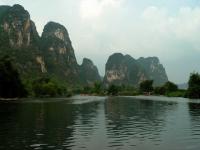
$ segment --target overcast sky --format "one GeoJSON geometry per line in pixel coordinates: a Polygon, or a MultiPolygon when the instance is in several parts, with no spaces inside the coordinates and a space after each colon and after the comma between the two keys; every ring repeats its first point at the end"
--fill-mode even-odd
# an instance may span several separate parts
{"type": "Polygon", "coordinates": [[[169,79],[174,82],[179,83],[187,82],[190,73],[194,71],[200,71],[200,0],[33,0],[0,0],[0,5],[12,5],[16,3],[24,6],[29,12],[32,19],[36,24],[38,32],[41,34],[44,26],[48,21],[54,21],[63,24],[67,29],[70,35],[78,62],[82,64],[82,59],[85,57],[92,59],[97,66],[101,75],[104,75],[104,70],[106,61],[111,54],[115,52],[120,52],[124,54],[129,54],[135,58],[151,56],[158,56],[162,64],[165,66],[169,79]]]}

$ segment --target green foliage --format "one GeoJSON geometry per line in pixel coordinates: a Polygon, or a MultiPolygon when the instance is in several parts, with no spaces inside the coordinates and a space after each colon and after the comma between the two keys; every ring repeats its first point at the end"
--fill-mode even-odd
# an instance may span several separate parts
{"type": "Polygon", "coordinates": [[[78,89],[80,89],[77,94],[91,94],[100,95],[104,95],[104,90],[102,82],[100,82],[96,81],[93,85],[87,85],[81,88],[78,89]]]}
{"type": "Polygon", "coordinates": [[[153,90],[153,80],[146,80],[140,83],[140,91],[143,92],[152,92],[153,90]]]}
{"type": "Polygon", "coordinates": [[[24,85],[23,85],[18,72],[17,70],[12,63],[10,58],[7,56],[2,56],[4,57],[0,58],[0,97],[6,98],[10,98],[23,97],[27,96],[27,91],[25,89],[24,85]]]}
{"type": "Polygon", "coordinates": [[[180,94],[180,91],[178,91],[178,86],[174,83],[169,81],[167,82],[162,86],[160,87],[155,87],[154,92],[156,94],[160,95],[164,95],[169,96],[175,94],[173,95],[178,95],[179,92],[180,95],[183,95],[182,93],[180,94]]]}
{"type": "MultiPolygon", "coordinates": [[[[83,89],[82,93],[87,94],[92,94],[92,90],[93,91],[91,86],[84,86],[83,89]]],[[[80,92],[81,92],[81,91],[80,90],[80,92]]]]}
{"type": "Polygon", "coordinates": [[[192,73],[190,76],[190,78],[188,84],[189,85],[187,95],[189,98],[200,98],[200,74],[196,73],[192,73]]]}
{"type": "Polygon", "coordinates": [[[185,90],[178,90],[176,91],[167,93],[166,96],[171,97],[186,97],[186,95],[187,91],[185,90]]]}
{"type": "Polygon", "coordinates": [[[140,94],[138,90],[138,88],[137,90],[134,86],[130,86],[122,85],[123,86],[118,86],[119,91],[119,95],[124,96],[135,96],[140,94]]]}
{"type": "Polygon", "coordinates": [[[198,73],[192,73],[191,72],[190,77],[188,84],[190,88],[191,87],[195,85],[200,85],[200,74],[198,73]]]}
{"type": "Polygon", "coordinates": [[[32,89],[34,93],[35,96],[38,97],[48,97],[63,96],[67,96],[67,89],[51,79],[52,78],[46,77],[41,77],[39,78],[34,81],[33,82],[32,89]]]}
{"type": "Polygon", "coordinates": [[[107,92],[109,95],[114,95],[112,96],[117,95],[118,95],[119,89],[119,87],[115,85],[110,85],[107,92]]]}
{"type": "Polygon", "coordinates": [[[77,94],[85,94],[98,95],[102,95],[102,96],[107,94],[110,95],[115,95],[128,96],[132,96],[139,95],[139,91],[132,86],[128,86],[122,85],[121,86],[111,85],[107,88],[105,88],[101,82],[95,82],[93,85],[89,86],[84,86],[82,90],[79,90],[77,94]]]}
{"type": "Polygon", "coordinates": [[[161,87],[155,87],[154,89],[154,93],[160,95],[165,95],[166,91],[165,87],[163,86],[161,87]]]}
{"type": "Polygon", "coordinates": [[[174,92],[178,90],[178,86],[172,82],[169,81],[165,83],[164,86],[166,93],[170,92],[174,92]]]}
{"type": "Polygon", "coordinates": [[[136,90],[134,91],[120,91],[119,94],[121,96],[136,96],[140,94],[140,92],[136,90]]]}
{"type": "Polygon", "coordinates": [[[94,85],[93,92],[97,94],[103,93],[102,92],[103,90],[103,86],[101,82],[95,82],[94,85]]]}
{"type": "Polygon", "coordinates": [[[70,89],[70,92],[74,94],[81,94],[83,90],[83,87],[79,85],[77,86],[76,86],[70,89]]]}

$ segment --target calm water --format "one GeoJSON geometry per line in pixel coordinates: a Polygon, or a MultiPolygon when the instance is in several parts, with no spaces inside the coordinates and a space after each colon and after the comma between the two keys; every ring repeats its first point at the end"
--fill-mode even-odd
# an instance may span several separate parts
{"type": "Polygon", "coordinates": [[[30,149],[48,149],[59,150],[63,149],[84,150],[200,150],[200,105],[199,101],[194,101],[178,98],[152,97],[114,97],[110,98],[98,97],[85,97],[77,96],[69,99],[53,99],[31,100],[23,100],[19,102],[0,102],[0,149],[17,149],[21,150],[30,149]]]}

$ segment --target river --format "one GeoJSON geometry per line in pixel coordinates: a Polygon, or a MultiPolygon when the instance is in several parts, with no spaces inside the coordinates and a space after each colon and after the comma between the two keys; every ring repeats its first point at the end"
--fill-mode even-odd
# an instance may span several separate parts
{"type": "Polygon", "coordinates": [[[73,150],[196,150],[200,149],[200,100],[192,100],[181,98],[173,98],[144,96],[130,97],[111,97],[79,96],[75,96],[71,98],[31,99],[25,99],[17,101],[0,101],[0,149],[16,149],[23,150],[27,149],[60,150],[66,149],[73,150]]]}

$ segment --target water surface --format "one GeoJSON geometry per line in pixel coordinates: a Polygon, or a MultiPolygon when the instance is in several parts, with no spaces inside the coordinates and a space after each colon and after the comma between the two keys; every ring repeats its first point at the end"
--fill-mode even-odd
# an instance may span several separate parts
{"type": "Polygon", "coordinates": [[[200,100],[191,100],[180,98],[152,97],[91,97],[75,96],[75,97],[63,99],[27,99],[19,101],[0,101],[0,149],[20,149],[18,150],[27,149],[52,149],[57,150],[61,149],[86,150],[160,150],[196,150],[200,149],[200,100]]]}

